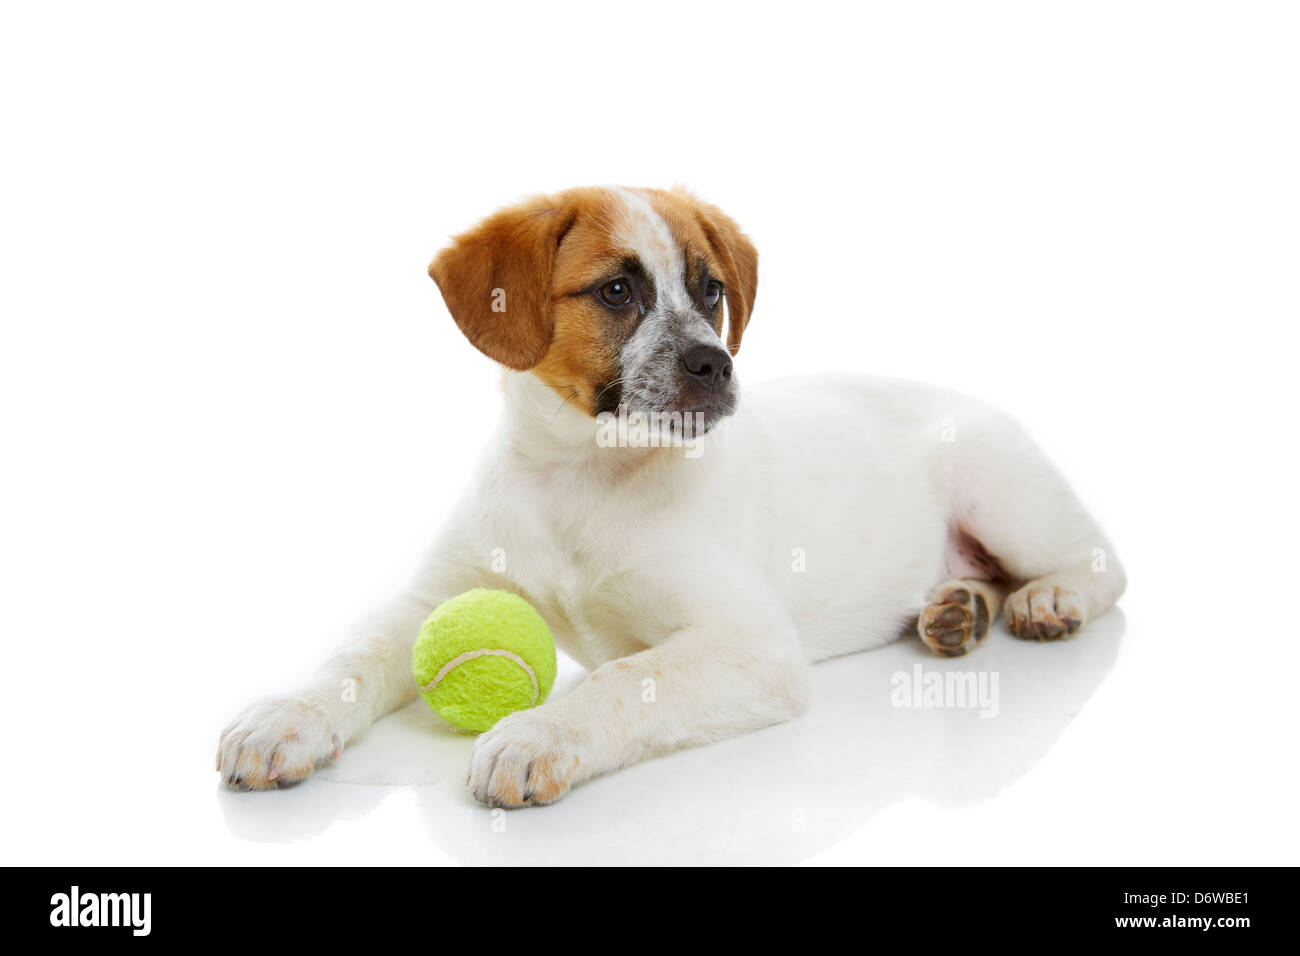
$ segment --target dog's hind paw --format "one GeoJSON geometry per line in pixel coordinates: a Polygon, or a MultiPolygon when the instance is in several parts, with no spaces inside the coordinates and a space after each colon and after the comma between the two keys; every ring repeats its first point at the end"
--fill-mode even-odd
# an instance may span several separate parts
{"type": "Polygon", "coordinates": [[[1065,585],[1052,583],[1048,578],[1030,582],[1009,596],[1006,603],[1007,624],[1012,633],[1021,638],[1042,641],[1058,639],[1076,633],[1084,623],[1083,601],[1074,589],[1065,585]]]}
{"type": "Polygon", "coordinates": [[[919,617],[917,628],[922,641],[941,656],[954,657],[963,655],[986,638],[998,608],[997,591],[984,581],[950,580],[937,587],[919,617]]]}

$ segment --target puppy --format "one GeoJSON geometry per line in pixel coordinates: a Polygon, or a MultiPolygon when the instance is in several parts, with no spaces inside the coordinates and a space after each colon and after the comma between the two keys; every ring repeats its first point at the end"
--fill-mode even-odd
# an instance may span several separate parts
{"type": "Polygon", "coordinates": [[[249,706],[221,735],[216,766],[230,787],[263,788],[302,780],[376,719],[415,698],[409,650],[422,618],[449,596],[481,585],[525,596],[544,616],[563,649],[591,671],[572,694],[505,718],[475,741],[468,782],[478,800],[505,807],[552,803],[581,781],[665,752],[787,720],[806,708],[810,662],[887,643],[912,627],[938,655],[961,656],[982,642],[1002,612],[1013,635],[1042,641],[1071,635],[1113,605],[1125,587],[1125,574],[1108,541],[1053,466],[1013,422],[982,404],[931,387],[849,377],[793,379],[741,392],[733,361],[750,323],[757,285],[756,249],[728,216],[683,191],[584,187],[502,210],[454,240],[429,266],[452,317],[473,345],[504,366],[505,414],[489,456],[410,589],[328,661],[310,687],[249,706]]]}

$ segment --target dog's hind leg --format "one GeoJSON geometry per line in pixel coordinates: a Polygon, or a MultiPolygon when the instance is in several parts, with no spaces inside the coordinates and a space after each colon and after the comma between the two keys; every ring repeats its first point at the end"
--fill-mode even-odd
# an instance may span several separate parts
{"type": "Polygon", "coordinates": [[[1011,592],[1004,603],[1008,627],[1017,636],[1039,640],[1053,640],[1075,632],[1113,606],[1126,587],[1126,574],[1108,539],[1057,470],[1019,426],[1002,416],[981,415],[963,428],[958,426],[950,460],[954,526],[961,538],[978,544],[979,560],[993,559],[988,577],[1007,580],[1011,592]]]}

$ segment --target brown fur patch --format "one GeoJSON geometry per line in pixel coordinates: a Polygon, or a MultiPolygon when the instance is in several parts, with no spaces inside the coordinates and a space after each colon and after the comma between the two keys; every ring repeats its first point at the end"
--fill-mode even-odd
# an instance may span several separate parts
{"type": "MultiPolygon", "coordinates": [[[[429,270],[458,326],[479,350],[512,369],[529,370],[571,404],[594,416],[604,391],[619,379],[619,351],[637,327],[635,314],[617,315],[587,294],[597,282],[620,277],[623,260],[634,250],[619,247],[613,237],[626,217],[625,198],[615,189],[581,188],[536,198],[498,212],[458,237],[432,261],[429,270]]],[[[734,354],[749,318],[757,283],[757,252],[733,221],[715,208],[682,191],[637,190],[664,220],[687,262],[704,261],[711,274],[723,283],[729,326],[726,341],[734,354]]],[[[722,309],[718,309],[714,329],[722,335],[722,309]]]]}
{"type": "Polygon", "coordinates": [[[519,371],[533,368],[547,353],[553,338],[552,281],[559,245],[580,218],[601,210],[606,202],[603,190],[573,190],[560,195],[539,197],[495,213],[457,238],[430,263],[429,274],[437,284],[455,321],[472,343],[491,358],[519,371]]]}

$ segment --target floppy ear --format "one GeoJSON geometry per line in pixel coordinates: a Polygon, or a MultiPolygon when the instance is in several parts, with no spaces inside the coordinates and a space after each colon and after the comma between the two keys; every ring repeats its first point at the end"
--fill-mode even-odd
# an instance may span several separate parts
{"type": "Polygon", "coordinates": [[[545,197],[497,212],[472,229],[460,235],[431,262],[428,272],[439,288],[454,320],[472,344],[491,358],[520,372],[536,366],[548,351],[553,330],[550,296],[551,277],[558,244],[573,223],[576,213],[545,197]]]}
{"type": "Polygon", "coordinates": [[[716,207],[696,200],[695,204],[697,217],[709,243],[721,266],[728,322],[727,337],[728,349],[733,355],[737,352],[751,313],[756,295],[758,255],[753,244],[732,219],[716,207]]]}

